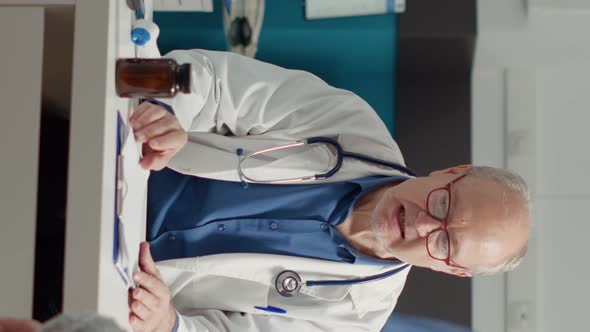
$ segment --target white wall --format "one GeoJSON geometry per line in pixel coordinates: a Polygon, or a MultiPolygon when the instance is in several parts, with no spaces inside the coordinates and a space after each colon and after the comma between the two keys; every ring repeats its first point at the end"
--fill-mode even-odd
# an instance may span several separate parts
{"type": "Polygon", "coordinates": [[[0,209],[2,213],[0,239],[0,316],[9,317],[28,318],[32,317],[33,301],[37,189],[39,150],[39,134],[41,115],[41,97],[43,50],[43,35],[44,13],[43,8],[8,6],[3,6],[0,2],[0,42],[2,49],[0,56],[0,95],[2,120],[0,120],[0,150],[2,154],[2,164],[0,168],[0,209]]]}
{"type": "Polygon", "coordinates": [[[530,185],[534,206],[534,226],[527,259],[519,269],[506,275],[474,279],[473,293],[473,326],[476,331],[485,332],[507,331],[512,332],[587,331],[589,325],[585,316],[588,306],[585,302],[590,296],[590,243],[587,239],[590,233],[590,157],[590,12],[590,1],[510,0],[479,0],[478,5],[478,40],[473,77],[472,142],[474,163],[506,167],[521,173],[530,185]]]}

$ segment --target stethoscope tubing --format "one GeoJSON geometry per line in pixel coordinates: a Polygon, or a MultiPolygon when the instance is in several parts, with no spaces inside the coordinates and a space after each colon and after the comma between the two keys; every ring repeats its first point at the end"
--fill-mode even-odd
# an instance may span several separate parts
{"type": "Polygon", "coordinates": [[[361,154],[352,152],[344,151],[341,145],[334,139],[326,137],[312,137],[307,139],[296,141],[292,143],[257,151],[244,157],[244,152],[242,148],[235,149],[238,157],[237,164],[238,171],[243,187],[247,189],[247,183],[244,179],[254,183],[281,183],[298,182],[314,180],[324,180],[329,178],[338,172],[341,168],[345,157],[351,158],[394,169],[415,177],[418,175],[415,172],[408,168],[397,163],[386,161],[361,154]],[[331,145],[336,149],[336,164],[331,170],[327,172],[304,177],[279,180],[256,180],[248,177],[242,170],[241,165],[244,160],[251,157],[268,152],[303,145],[314,144],[317,143],[323,143],[331,145]]]}
{"type": "Polygon", "coordinates": [[[344,151],[341,145],[334,139],[326,137],[313,137],[305,140],[305,144],[323,143],[330,144],[336,149],[337,157],[336,165],[328,172],[320,174],[316,174],[315,178],[319,180],[329,178],[339,171],[342,166],[344,158],[347,157],[352,158],[387,167],[403,172],[411,176],[418,176],[415,172],[408,168],[399,164],[385,161],[383,160],[367,156],[362,154],[344,151]]]}
{"type": "Polygon", "coordinates": [[[305,281],[305,286],[309,287],[320,286],[343,286],[359,284],[366,283],[387,278],[398,273],[405,269],[411,265],[405,264],[403,266],[378,274],[363,278],[346,280],[321,280],[305,281]]]}

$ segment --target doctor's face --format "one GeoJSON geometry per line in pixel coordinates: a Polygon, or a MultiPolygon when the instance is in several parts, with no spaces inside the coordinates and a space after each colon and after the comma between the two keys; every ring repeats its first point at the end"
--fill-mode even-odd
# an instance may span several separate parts
{"type": "Polygon", "coordinates": [[[522,249],[528,240],[530,218],[525,200],[504,186],[491,179],[471,176],[460,177],[470,166],[461,166],[436,172],[427,177],[410,179],[384,191],[373,213],[372,226],[377,239],[378,251],[382,258],[397,258],[410,264],[462,276],[470,276],[462,267],[493,266],[514,255],[522,249]]]}

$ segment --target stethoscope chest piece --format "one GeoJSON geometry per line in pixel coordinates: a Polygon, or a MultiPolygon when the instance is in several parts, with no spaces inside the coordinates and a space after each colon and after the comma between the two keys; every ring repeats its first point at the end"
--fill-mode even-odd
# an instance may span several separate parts
{"type": "Polygon", "coordinates": [[[299,293],[301,286],[302,281],[300,276],[295,271],[285,270],[278,275],[275,280],[275,287],[278,293],[283,296],[287,297],[291,297],[299,293]]]}

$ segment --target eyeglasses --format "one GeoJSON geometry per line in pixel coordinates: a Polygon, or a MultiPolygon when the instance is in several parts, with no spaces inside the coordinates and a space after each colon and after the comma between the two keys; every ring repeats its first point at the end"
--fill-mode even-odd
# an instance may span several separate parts
{"type": "Polygon", "coordinates": [[[451,243],[448,231],[448,217],[452,201],[451,190],[451,185],[455,183],[466,176],[468,174],[464,174],[450,182],[444,187],[435,189],[430,192],[427,198],[427,206],[428,214],[441,222],[441,226],[427,234],[426,248],[430,257],[436,260],[443,261],[450,267],[466,268],[451,262],[451,243]]]}

